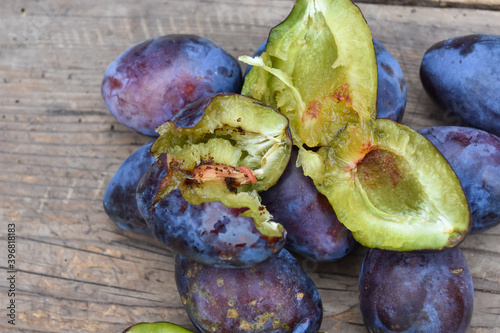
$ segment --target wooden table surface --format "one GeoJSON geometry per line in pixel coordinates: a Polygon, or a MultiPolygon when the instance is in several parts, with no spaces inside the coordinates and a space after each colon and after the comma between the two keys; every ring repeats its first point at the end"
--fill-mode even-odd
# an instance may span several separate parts
{"type": "MultiPolygon", "coordinates": [[[[152,239],[123,231],[111,222],[102,208],[103,193],[114,172],[128,155],[151,138],[133,133],[117,122],[104,106],[100,93],[101,78],[108,64],[129,46],[155,36],[173,33],[194,33],[213,40],[235,56],[250,54],[265,40],[270,29],[284,19],[292,7],[292,0],[245,0],[121,1],[20,0],[3,2],[0,14],[0,222],[0,332],[120,332],[135,322],[168,320],[193,329],[180,300],[173,279],[173,253],[152,239]],[[7,237],[9,226],[15,230],[15,265],[9,268],[7,237]],[[8,323],[9,303],[15,301],[15,326],[8,323]],[[7,296],[13,287],[16,295],[7,296]]],[[[463,0],[377,1],[358,3],[372,31],[373,37],[384,43],[400,63],[408,85],[408,102],[403,122],[416,129],[428,126],[455,124],[454,119],[440,113],[423,91],[418,75],[421,58],[428,47],[443,39],[473,33],[500,33],[500,14],[497,0],[463,0]]],[[[354,252],[338,262],[326,264],[303,263],[319,288],[324,304],[323,332],[366,332],[359,312],[357,281],[364,249],[358,246],[354,252]]],[[[460,246],[470,266],[475,286],[475,308],[469,332],[500,332],[500,226],[482,234],[469,236],[460,246]]]]}

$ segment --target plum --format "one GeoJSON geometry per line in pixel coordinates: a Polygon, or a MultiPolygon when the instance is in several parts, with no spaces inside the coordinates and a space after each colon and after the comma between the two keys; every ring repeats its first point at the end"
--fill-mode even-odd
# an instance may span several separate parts
{"type": "Polygon", "coordinates": [[[433,332],[450,333],[456,333],[465,332],[470,323],[473,311],[474,295],[473,282],[467,263],[459,247],[438,252],[416,253],[408,253],[375,249],[368,250],[364,259],[359,279],[360,309],[364,323],[370,332],[402,332],[425,333],[433,332]]]}
{"type": "Polygon", "coordinates": [[[359,125],[352,125],[340,134],[336,143],[316,151],[304,150],[299,151],[299,158],[305,174],[311,177],[319,191],[327,197],[339,219],[353,234],[354,238],[363,245],[372,248],[378,248],[401,251],[408,251],[454,247],[464,239],[470,229],[471,221],[468,204],[458,178],[448,163],[431,142],[414,130],[405,125],[386,119],[375,119],[374,121],[359,125]]]}
{"type": "Polygon", "coordinates": [[[258,193],[266,190],[277,182],[289,161],[292,144],[286,117],[259,101],[239,94],[217,94],[197,101],[187,106],[170,120],[157,128],[160,135],[152,145],[151,152],[157,159],[152,168],[146,173],[138,184],[136,198],[140,212],[156,237],[175,251],[193,260],[206,264],[224,267],[249,267],[274,255],[285,245],[286,232],[282,226],[274,221],[268,211],[261,203],[258,193]]]}
{"type": "Polygon", "coordinates": [[[102,82],[102,96],[106,106],[119,122],[133,130],[149,136],[158,136],[154,128],[168,120],[186,105],[199,99],[220,92],[240,92],[243,81],[241,68],[237,60],[215,43],[201,36],[180,34],[160,36],[140,43],[129,48],[117,57],[106,70],[102,82]]]}
{"type": "Polygon", "coordinates": [[[500,138],[483,130],[468,127],[454,126],[433,126],[418,131],[431,141],[447,160],[456,173],[462,185],[471,210],[472,222],[471,233],[481,233],[500,224],[500,138]]]}
{"type": "Polygon", "coordinates": [[[146,222],[151,229],[154,236],[174,251],[204,264],[222,267],[245,267],[252,266],[276,254],[285,245],[285,231],[277,228],[275,234],[266,235],[257,229],[253,218],[243,215],[248,211],[248,207],[236,208],[230,208],[218,201],[203,202],[199,204],[192,204],[185,199],[179,189],[173,190],[163,199],[154,205],[154,200],[163,179],[168,174],[168,166],[164,163],[158,161],[145,174],[138,186],[137,201],[140,210],[146,222]]]}
{"type": "MultiPolygon", "coordinates": [[[[404,75],[398,62],[386,47],[379,41],[373,38],[373,42],[377,63],[378,78],[377,101],[376,105],[377,111],[377,118],[385,118],[401,122],[404,114],[407,98],[407,88],[404,75]]],[[[266,50],[267,39],[259,46],[253,55],[254,58],[263,54],[266,50]]],[[[248,66],[245,72],[245,76],[247,75],[253,66],[248,66]]]]}
{"type": "Polygon", "coordinates": [[[240,56],[240,60],[253,66],[246,77],[242,90],[243,94],[256,98],[277,109],[289,118],[291,131],[294,144],[300,147],[304,145],[311,148],[330,144],[347,124],[361,122],[376,118],[377,80],[377,63],[371,33],[361,12],[350,0],[297,0],[288,18],[271,30],[265,52],[259,57],[240,56]]]}
{"type": "Polygon", "coordinates": [[[498,68],[498,59],[500,59],[500,35],[473,34],[453,38],[436,43],[425,52],[420,67],[420,76],[423,87],[428,94],[444,112],[443,119],[447,120],[460,121],[450,125],[457,125],[482,129],[498,136],[500,135],[500,96],[498,92],[500,88],[500,72],[498,68]]]}
{"type": "Polygon", "coordinates": [[[304,270],[298,261],[286,250],[282,250],[279,254],[251,268],[218,268],[197,263],[181,256],[176,256],[175,269],[175,277],[178,290],[183,304],[191,320],[200,332],[281,332],[310,333],[317,332],[321,325],[323,312],[320,295],[314,283],[304,270]]]}
{"type": "Polygon", "coordinates": [[[378,80],[376,55],[371,33],[359,9],[350,0],[297,0],[288,18],[270,31],[265,53],[257,57],[242,56],[241,60],[252,66],[246,78],[241,92],[276,108],[289,118],[293,142],[299,149],[298,164],[302,166],[305,175],[311,177],[319,192],[327,197],[341,223],[351,231],[355,239],[364,246],[404,251],[453,247],[462,241],[469,230],[471,221],[466,199],[457,177],[447,162],[432,144],[415,131],[406,126],[388,119],[376,119],[376,109],[378,80]]]}
{"type": "Polygon", "coordinates": [[[407,95],[407,87],[404,75],[398,62],[385,46],[377,40],[373,39],[374,48],[377,60],[378,76],[377,105],[377,118],[385,118],[400,122],[402,121],[406,105],[407,95]]]}
{"type": "Polygon", "coordinates": [[[137,206],[136,197],[136,189],[139,182],[142,177],[151,167],[154,163],[155,159],[151,154],[150,149],[152,145],[153,141],[143,145],[134,151],[121,165],[115,173],[107,186],[103,199],[103,205],[105,211],[111,220],[124,230],[146,235],[152,235],[137,206]]]}
{"type": "Polygon", "coordinates": [[[262,202],[277,221],[283,225],[287,231],[286,248],[291,251],[315,262],[334,261],[343,257],[351,251],[357,243],[354,239],[351,232],[339,221],[328,200],[323,194],[319,193],[311,178],[304,175],[301,167],[296,167],[296,161],[299,151],[293,147],[289,164],[278,182],[272,187],[261,193],[262,202]]]}

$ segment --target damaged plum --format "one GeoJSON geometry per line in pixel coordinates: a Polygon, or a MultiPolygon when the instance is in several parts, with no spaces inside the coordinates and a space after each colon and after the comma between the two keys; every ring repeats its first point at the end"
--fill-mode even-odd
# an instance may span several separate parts
{"type": "Polygon", "coordinates": [[[266,190],[277,182],[289,160],[292,143],[289,134],[287,118],[270,107],[254,99],[239,94],[219,94],[192,103],[169,121],[158,127],[159,137],[150,149],[157,161],[140,181],[137,191],[137,202],[142,215],[156,237],[175,251],[193,260],[206,264],[224,267],[245,267],[252,266],[276,254],[285,244],[286,232],[282,225],[274,221],[270,213],[261,203],[258,193],[266,190]]]}
{"type": "Polygon", "coordinates": [[[197,263],[181,256],[176,256],[175,271],[175,277],[178,291],[185,308],[191,320],[200,332],[284,332],[307,333],[318,332],[322,321],[323,311],[321,297],[314,283],[304,270],[298,261],[287,250],[282,250],[279,254],[251,268],[218,268],[197,263]]]}

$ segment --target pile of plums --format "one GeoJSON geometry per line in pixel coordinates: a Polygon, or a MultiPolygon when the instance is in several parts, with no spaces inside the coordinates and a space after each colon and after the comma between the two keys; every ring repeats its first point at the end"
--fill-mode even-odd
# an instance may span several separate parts
{"type": "MultiPolygon", "coordinates": [[[[465,332],[473,315],[473,279],[458,245],[468,233],[479,233],[499,225],[500,197],[500,108],[497,93],[500,83],[500,73],[487,58],[500,58],[500,35],[471,35],[438,43],[428,50],[423,58],[420,75],[425,89],[442,108],[446,117],[461,121],[458,125],[429,127],[415,131],[401,123],[406,103],[406,84],[399,63],[380,42],[372,38],[360,10],[348,0],[336,1],[324,0],[324,5],[309,9],[310,1],[298,0],[287,19],[271,30],[269,37],[253,55],[239,58],[249,65],[244,75],[238,61],[214,42],[195,35],[165,35],[132,46],[113,61],[103,75],[102,94],[106,106],[117,120],[132,130],[152,137],[152,141],[133,152],[113,175],[103,198],[105,213],[122,229],[155,237],[176,252],[175,276],[180,298],[194,326],[202,332],[319,332],[323,314],[322,301],[315,285],[296,258],[301,257],[318,263],[335,261],[347,255],[358,243],[368,248],[359,277],[360,311],[367,329],[374,332],[465,332]],[[349,24],[355,27],[356,38],[339,28],[349,24]],[[297,38],[284,39],[289,33],[297,38]]],[[[155,328],[167,332],[187,332],[171,323],[141,324],[128,328],[127,332],[141,333],[155,328]]]]}

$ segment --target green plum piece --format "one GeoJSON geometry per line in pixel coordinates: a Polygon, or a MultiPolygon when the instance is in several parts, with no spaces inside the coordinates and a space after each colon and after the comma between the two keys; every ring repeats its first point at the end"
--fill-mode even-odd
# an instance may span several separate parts
{"type": "Polygon", "coordinates": [[[361,12],[350,0],[298,0],[287,19],[271,30],[265,52],[257,57],[241,56],[240,60],[254,66],[246,77],[242,92],[276,108],[289,118],[292,137],[297,146],[315,147],[329,145],[347,124],[371,120],[376,117],[377,77],[377,63],[371,33],[361,12]]]}
{"type": "Polygon", "coordinates": [[[438,250],[455,246],[463,240],[471,225],[471,219],[467,202],[459,180],[447,161],[429,141],[417,132],[404,125],[385,119],[378,119],[367,123],[349,126],[330,147],[324,147],[315,152],[302,149],[299,156],[305,173],[313,179],[319,191],[328,198],[340,221],[351,231],[356,240],[364,246],[399,251],[429,250],[438,250]]]}
{"type": "Polygon", "coordinates": [[[290,158],[292,144],[287,118],[271,107],[253,98],[238,94],[218,94],[204,99],[179,112],[174,118],[158,127],[159,138],[152,144],[151,153],[157,158],[165,154],[168,171],[156,196],[155,203],[163,199],[174,189],[180,189],[185,200],[194,205],[198,205],[204,202],[218,201],[230,208],[249,208],[241,215],[252,217],[259,231],[268,236],[282,236],[283,227],[271,221],[272,217],[261,203],[258,193],[266,190],[276,183],[286,167],[290,158]]]}
{"type": "Polygon", "coordinates": [[[175,324],[167,322],[156,322],[154,323],[139,323],[132,326],[126,329],[123,333],[193,333],[193,332],[175,324]]]}

